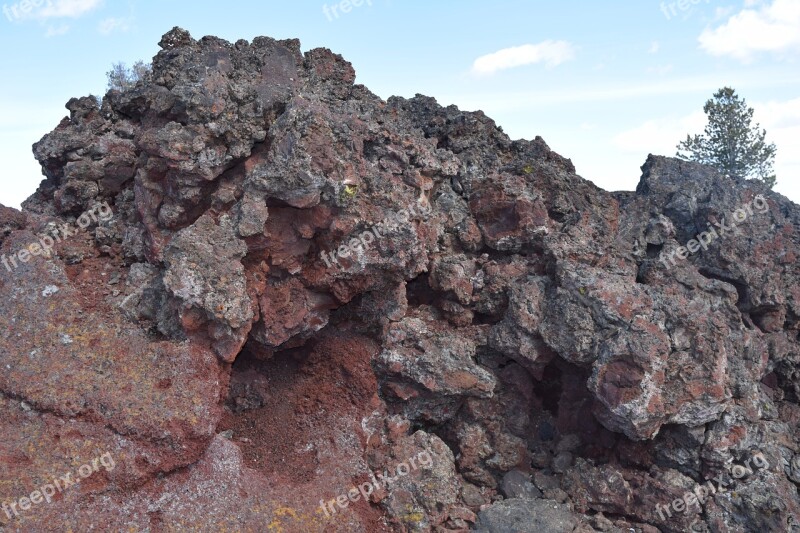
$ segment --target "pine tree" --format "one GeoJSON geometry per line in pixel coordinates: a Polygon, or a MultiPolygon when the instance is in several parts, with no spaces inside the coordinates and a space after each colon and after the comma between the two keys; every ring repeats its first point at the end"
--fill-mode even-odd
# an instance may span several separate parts
{"type": "Polygon", "coordinates": [[[744,99],[740,99],[735,90],[725,86],[715,93],[712,99],[708,100],[703,109],[709,119],[703,135],[687,136],[686,140],[678,144],[677,157],[713,166],[722,172],[734,177],[759,179],[772,188],[776,182],[773,167],[776,150],[775,143],[765,143],[766,131],[757,123],[753,127],[752,122],[754,110],[748,107],[744,99]]]}

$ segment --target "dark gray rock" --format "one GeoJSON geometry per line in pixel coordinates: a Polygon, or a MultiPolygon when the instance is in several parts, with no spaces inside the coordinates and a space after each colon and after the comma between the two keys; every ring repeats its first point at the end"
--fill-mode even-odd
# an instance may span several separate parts
{"type": "Polygon", "coordinates": [[[518,470],[513,470],[508,472],[504,475],[500,486],[503,493],[506,498],[511,499],[517,498],[522,499],[534,499],[542,497],[542,493],[531,481],[531,476],[518,470]]]}
{"type": "Polygon", "coordinates": [[[481,533],[572,533],[581,521],[577,515],[569,510],[567,506],[548,500],[511,499],[496,503],[479,513],[477,522],[474,531],[481,533]]]}

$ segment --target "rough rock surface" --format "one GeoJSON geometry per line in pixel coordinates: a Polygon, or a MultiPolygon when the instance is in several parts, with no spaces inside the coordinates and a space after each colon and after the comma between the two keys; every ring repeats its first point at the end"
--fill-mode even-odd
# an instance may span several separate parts
{"type": "Polygon", "coordinates": [[[650,155],[636,192],[607,193],[577,175],[570,161],[551,151],[542,139],[512,141],[483,112],[464,112],[423,96],[382,100],[357,83],[351,64],[325,48],[302,53],[299,41],[195,39],[177,27],[164,36],[150,77],[126,92],[69,100],[69,116],[33,147],[46,179],[19,212],[0,205],[0,410],[0,531],[406,531],[561,532],[800,531],[800,207],[754,182],[734,180],[696,164],[650,155]],[[33,494],[57,477],[95,464],[86,477],[44,502],[33,494]],[[50,254],[29,246],[64,226],[50,254]],[[97,205],[109,205],[113,216],[84,223],[97,205]],[[703,497],[682,505],[691,491],[703,497]]]}

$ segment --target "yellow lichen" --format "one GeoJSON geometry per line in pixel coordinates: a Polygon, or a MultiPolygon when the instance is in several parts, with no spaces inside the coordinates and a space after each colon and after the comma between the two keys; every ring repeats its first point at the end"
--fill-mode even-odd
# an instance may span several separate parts
{"type": "MultiPolygon", "coordinates": [[[[267,526],[267,530],[276,533],[283,533],[288,530],[283,529],[287,524],[287,517],[294,523],[299,522],[316,525],[318,522],[314,517],[306,514],[299,515],[296,510],[288,507],[277,507],[273,512],[274,518],[267,526]]],[[[290,531],[297,529],[295,528],[291,528],[290,531]]]]}
{"type": "Polygon", "coordinates": [[[358,186],[354,184],[345,184],[345,185],[340,194],[340,201],[348,201],[353,199],[356,195],[358,190],[358,186]]]}
{"type": "Polygon", "coordinates": [[[425,517],[424,513],[418,512],[407,514],[403,516],[403,521],[407,523],[412,523],[416,524],[421,522],[425,517]]]}

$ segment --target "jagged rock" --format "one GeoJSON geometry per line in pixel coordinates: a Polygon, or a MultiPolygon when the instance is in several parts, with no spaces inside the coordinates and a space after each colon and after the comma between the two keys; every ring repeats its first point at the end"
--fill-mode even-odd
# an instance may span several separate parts
{"type": "Polygon", "coordinates": [[[25,214],[11,208],[6,207],[0,204],[0,244],[13,231],[21,229],[26,226],[26,218],[25,214]]]}
{"type": "Polygon", "coordinates": [[[454,508],[458,501],[459,485],[452,452],[443,441],[434,435],[419,431],[408,437],[403,437],[392,443],[387,455],[374,453],[375,466],[390,464],[398,465],[393,469],[387,471],[391,480],[385,485],[386,495],[376,494],[381,503],[406,531],[428,531],[444,523],[448,517],[464,520],[464,513],[454,508]]]}
{"type": "Polygon", "coordinates": [[[441,321],[436,321],[432,312],[423,309],[419,316],[411,316],[389,325],[385,336],[386,346],[375,362],[376,373],[384,377],[386,394],[402,400],[409,418],[442,422],[452,417],[465,397],[490,397],[494,391],[495,379],[490,373],[475,363],[475,341],[469,337],[480,336],[480,332],[466,330],[453,332],[441,321]]]}
{"type": "Polygon", "coordinates": [[[576,529],[580,522],[579,517],[572,512],[565,506],[549,500],[511,499],[494,504],[480,513],[479,518],[474,531],[481,533],[538,533],[542,532],[563,533],[572,533],[576,531],[593,531],[593,529],[576,529]]]}
{"type": "Polygon", "coordinates": [[[530,480],[530,476],[518,470],[512,470],[505,474],[502,481],[501,488],[504,495],[509,499],[517,498],[524,499],[534,499],[542,497],[542,493],[530,480]]]}

